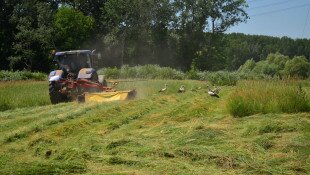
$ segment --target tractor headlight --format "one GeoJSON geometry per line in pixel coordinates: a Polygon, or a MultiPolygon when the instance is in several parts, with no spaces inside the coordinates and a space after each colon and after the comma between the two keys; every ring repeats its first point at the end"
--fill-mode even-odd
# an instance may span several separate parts
{"type": "Polygon", "coordinates": [[[49,77],[51,77],[56,75],[56,71],[52,71],[51,73],[50,71],[49,77]]]}

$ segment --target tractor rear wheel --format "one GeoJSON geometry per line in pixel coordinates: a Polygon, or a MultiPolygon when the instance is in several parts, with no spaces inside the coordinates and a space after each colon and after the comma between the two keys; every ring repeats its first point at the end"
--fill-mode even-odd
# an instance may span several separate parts
{"type": "Polygon", "coordinates": [[[58,86],[57,88],[56,82],[50,82],[49,85],[49,91],[50,99],[52,104],[58,104],[56,103],[66,102],[66,98],[67,99],[65,95],[62,94],[58,91],[60,90],[58,86]]]}

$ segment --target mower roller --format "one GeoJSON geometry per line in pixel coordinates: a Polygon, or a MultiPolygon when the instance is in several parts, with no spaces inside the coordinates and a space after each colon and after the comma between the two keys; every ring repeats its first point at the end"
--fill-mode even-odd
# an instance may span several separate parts
{"type": "Polygon", "coordinates": [[[117,84],[113,83],[114,84],[110,87],[107,86],[107,82],[101,77],[99,77],[95,69],[92,68],[95,57],[99,55],[94,54],[94,51],[86,50],[76,50],[72,51],[56,52],[55,54],[54,61],[59,69],[52,71],[49,75],[49,91],[50,99],[52,104],[58,104],[56,103],[78,100],[78,102],[105,102],[121,100],[126,100],[134,98],[136,94],[136,90],[121,91],[117,91],[115,88],[117,84]]]}

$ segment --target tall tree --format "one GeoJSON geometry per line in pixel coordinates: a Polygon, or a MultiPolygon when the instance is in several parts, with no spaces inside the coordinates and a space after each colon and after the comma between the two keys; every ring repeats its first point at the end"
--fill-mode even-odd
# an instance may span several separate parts
{"type": "Polygon", "coordinates": [[[70,7],[63,7],[58,10],[58,11],[55,16],[54,29],[55,27],[55,36],[56,40],[55,42],[58,50],[63,50],[82,49],[82,47],[88,39],[89,40],[93,33],[94,27],[94,21],[92,17],[88,16],[86,16],[81,12],[70,7]]]}
{"type": "Polygon", "coordinates": [[[13,14],[11,18],[11,21],[16,24],[16,29],[15,40],[13,46],[14,54],[9,58],[10,64],[11,69],[15,70],[18,69],[37,70],[42,71],[47,71],[49,51],[53,46],[52,38],[53,26],[52,28],[53,21],[53,10],[51,2],[32,0],[28,1],[20,2],[14,7],[13,14]]]}
{"type": "Polygon", "coordinates": [[[200,68],[204,69],[208,68],[212,70],[214,69],[210,63],[218,62],[222,62],[222,59],[216,62],[216,59],[221,55],[217,54],[221,52],[215,47],[223,44],[221,43],[215,43],[215,41],[221,41],[220,34],[226,31],[230,27],[246,20],[248,17],[244,9],[247,5],[245,0],[211,0],[207,1],[203,0],[192,1],[188,0],[176,0],[174,3],[177,10],[176,15],[178,16],[177,27],[179,31],[179,35],[181,36],[180,47],[182,62],[182,64],[186,66],[185,68],[188,69],[192,60],[197,52],[200,51],[199,56],[196,61],[204,64],[196,65],[200,68]],[[205,32],[211,32],[211,35],[204,35],[205,32]]]}
{"type": "Polygon", "coordinates": [[[119,63],[122,64],[139,64],[152,63],[152,59],[150,47],[150,37],[149,37],[152,12],[153,0],[142,1],[144,0],[109,0],[105,5],[105,9],[107,13],[106,19],[108,23],[110,33],[103,39],[105,43],[109,49],[110,53],[108,56],[112,55],[120,58],[119,63]],[[120,54],[115,54],[115,51],[120,54]],[[113,47],[109,46],[113,44],[113,47]]]}
{"type": "Polygon", "coordinates": [[[12,43],[13,45],[14,39],[14,34],[16,31],[16,24],[11,21],[10,20],[11,16],[12,16],[15,5],[20,1],[17,0],[1,0],[0,3],[0,53],[0,70],[6,69],[5,70],[9,69],[9,62],[8,57],[13,54],[12,43]]]}

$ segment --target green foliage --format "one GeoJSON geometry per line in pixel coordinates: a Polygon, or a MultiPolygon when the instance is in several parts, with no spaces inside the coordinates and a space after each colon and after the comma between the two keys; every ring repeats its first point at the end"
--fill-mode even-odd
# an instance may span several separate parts
{"type": "Polygon", "coordinates": [[[185,78],[185,74],[183,72],[179,71],[176,70],[169,67],[160,67],[157,65],[150,65],[138,66],[130,67],[126,65],[121,68],[122,69],[112,68],[104,68],[98,71],[99,74],[103,74],[106,78],[110,78],[114,79],[119,78],[125,79],[126,78],[131,78],[136,79],[134,78],[147,79],[176,79],[180,80],[185,78]]]}
{"type": "Polygon", "coordinates": [[[253,81],[247,81],[242,84],[238,86],[236,90],[232,93],[230,98],[227,104],[227,107],[231,114],[236,117],[242,117],[262,113],[287,113],[306,112],[310,112],[310,98],[306,94],[302,88],[293,82],[281,82],[277,81],[273,82],[253,81]]]}
{"type": "Polygon", "coordinates": [[[206,80],[210,82],[211,84],[221,86],[232,86],[236,85],[239,79],[239,76],[237,72],[222,71],[219,71],[215,72],[201,72],[200,74],[201,80],[206,80]]]}
{"type": "Polygon", "coordinates": [[[114,68],[106,68],[99,70],[98,69],[98,74],[104,75],[105,78],[110,79],[116,79],[120,78],[120,73],[119,68],[118,70],[115,66],[114,68]]]}
{"type": "Polygon", "coordinates": [[[310,64],[306,58],[302,56],[297,56],[299,57],[294,57],[294,58],[286,62],[284,70],[284,74],[288,76],[296,77],[307,78],[309,76],[310,70],[310,64]]]}
{"type": "Polygon", "coordinates": [[[276,54],[269,54],[266,59],[255,63],[253,59],[249,60],[246,61],[244,65],[240,66],[239,70],[238,71],[239,74],[242,79],[279,79],[285,77],[292,77],[307,78],[310,71],[310,65],[308,61],[305,57],[301,56],[295,56],[294,58],[290,59],[286,56],[283,55],[279,53],[274,53],[276,54]]]}
{"type": "Polygon", "coordinates": [[[51,11],[51,4],[47,2],[31,1],[27,1],[17,4],[14,8],[14,10],[10,20],[16,24],[16,29],[15,40],[13,43],[13,49],[15,54],[8,56],[10,68],[14,70],[21,70],[25,69],[35,71],[45,71],[49,68],[49,64],[48,60],[50,48],[53,47],[52,40],[52,34],[53,30],[52,23],[54,15],[51,11]]]}
{"type": "MultiPolygon", "coordinates": [[[[188,1],[178,0],[174,1],[162,0],[152,1],[130,0],[87,1],[83,0],[65,0],[21,1],[13,0],[0,3],[1,28],[0,43],[6,43],[0,46],[0,70],[25,70],[48,72],[51,66],[51,55],[49,55],[51,49],[59,50],[94,49],[101,53],[103,59],[99,61],[100,66],[105,66],[138,65],[155,64],[188,72],[188,78],[199,79],[195,72],[190,71],[192,63],[195,62],[196,68],[202,71],[215,71],[224,70],[235,71],[250,58],[257,62],[256,74],[272,76],[288,76],[283,71],[283,64],[276,53],[273,59],[268,54],[278,52],[291,57],[298,55],[309,57],[309,39],[292,39],[285,37],[280,38],[254,35],[247,35],[235,33],[231,34],[224,34],[230,27],[247,20],[248,16],[246,12],[247,4],[246,0],[196,1],[188,1]],[[258,63],[267,57],[266,62],[258,63]]],[[[172,70],[167,70],[161,77],[166,77],[172,70]]],[[[128,76],[132,77],[135,72],[130,72],[128,76]]],[[[147,77],[155,76],[148,73],[147,77]]]]}
{"type": "Polygon", "coordinates": [[[242,64],[238,70],[239,72],[244,73],[249,73],[255,68],[256,64],[254,60],[252,59],[247,60],[243,65],[242,64]]]}
{"type": "Polygon", "coordinates": [[[69,50],[81,48],[86,41],[91,37],[94,30],[94,19],[90,16],[86,16],[81,12],[72,8],[67,7],[63,7],[58,10],[58,11],[55,16],[55,20],[54,24],[56,41],[58,47],[62,50],[69,50]]]}
{"type": "Polygon", "coordinates": [[[8,71],[0,71],[0,81],[8,81],[25,80],[33,80],[42,81],[47,80],[47,75],[43,73],[38,72],[22,71],[14,71],[16,72],[8,71]]]}

